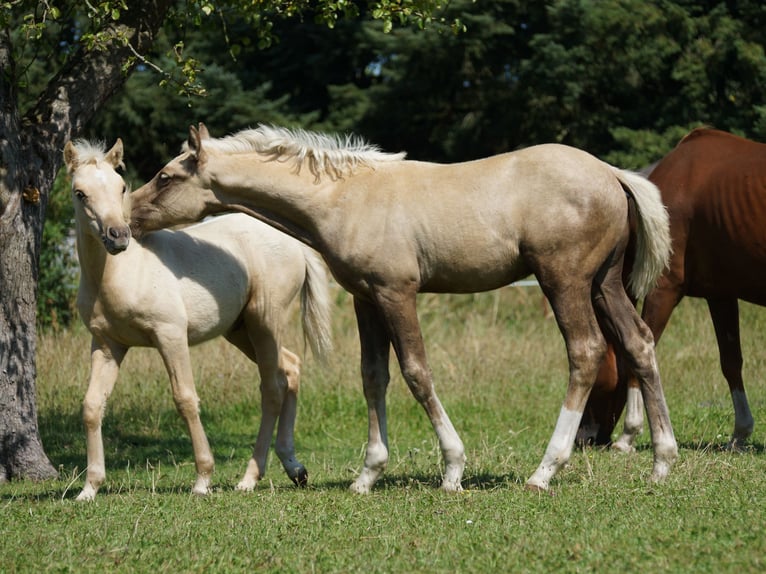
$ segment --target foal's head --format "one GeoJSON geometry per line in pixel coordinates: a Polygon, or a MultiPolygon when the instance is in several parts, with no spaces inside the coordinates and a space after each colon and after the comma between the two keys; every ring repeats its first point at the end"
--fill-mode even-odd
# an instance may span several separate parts
{"type": "Polygon", "coordinates": [[[131,237],[129,225],[130,209],[130,197],[123,179],[114,169],[122,167],[123,145],[119,138],[112,148],[106,153],[101,146],[86,141],[68,142],[64,149],[64,158],[67,169],[72,179],[72,192],[77,224],[83,230],[87,229],[101,241],[110,255],[124,251],[128,246],[131,237]]]}
{"type": "Polygon", "coordinates": [[[205,177],[205,169],[209,155],[202,142],[210,139],[209,133],[203,123],[198,128],[191,126],[188,140],[185,145],[182,153],[168,163],[147,183],[132,193],[131,227],[134,237],[140,238],[144,233],[177,224],[190,223],[200,220],[204,217],[228,209],[215,199],[215,195],[205,177]]]}

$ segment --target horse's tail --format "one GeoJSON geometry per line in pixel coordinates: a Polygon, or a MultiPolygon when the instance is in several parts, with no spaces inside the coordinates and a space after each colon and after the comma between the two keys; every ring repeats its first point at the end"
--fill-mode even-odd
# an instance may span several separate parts
{"type": "Polygon", "coordinates": [[[301,313],[304,338],[309,344],[315,357],[323,361],[332,350],[331,319],[331,299],[329,291],[327,274],[324,266],[318,254],[306,246],[302,246],[306,265],[306,274],[303,286],[301,290],[301,313]]]}
{"type": "Polygon", "coordinates": [[[637,299],[643,299],[654,286],[658,277],[667,267],[672,250],[668,214],[661,197],[660,191],[652,182],[638,174],[612,167],[616,176],[625,190],[634,200],[638,211],[637,224],[635,261],[629,277],[628,288],[637,299]]]}

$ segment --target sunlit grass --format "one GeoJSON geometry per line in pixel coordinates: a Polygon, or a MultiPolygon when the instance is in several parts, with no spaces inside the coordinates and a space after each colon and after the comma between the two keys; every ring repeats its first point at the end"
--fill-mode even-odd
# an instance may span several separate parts
{"type": "MultiPolygon", "coordinates": [[[[193,359],[204,424],[216,458],[213,493],[203,500],[189,494],[195,473],[190,442],[174,408],[166,373],[155,350],[130,351],[103,421],[108,479],[93,504],[77,504],[73,499],[82,487],[86,456],[80,409],[87,382],[89,338],[83,328],[39,337],[38,404],[42,440],[48,454],[61,471],[59,480],[38,484],[22,482],[0,486],[0,571],[293,572],[554,572],[649,571],[714,572],[763,570],[766,547],[762,531],[766,493],[766,411],[762,379],[766,317],[760,308],[744,305],[741,312],[746,385],[757,427],[745,453],[723,451],[734,423],[728,389],[720,372],[714,336],[704,302],[686,299],[675,313],[657,353],[681,454],[668,480],[659,486],[647,483],[651,465],[648,431],[638,439],[638,451],[630,456],[594,449],[575,452],[568,466],[552,482],[553,495],[528,493],[522,486],[540,460],[565,393],[567,370],[564,346],[554,320],[547,318],[537,289],[509,288],[475,296],[422,296],[419,307],[436,388],[466,446],[468,458],[462,495],[448,495],[438,490],[443,462],[430,423],[408,392],[392,360],[389,400],[390,465],[370,496],[353,496],[347,488],[362,466],[366,435],[366,411],[359,379],[359,352],[350,299],[338,290],[334,327],[336,351],[325,367],[305,356],[296,438],[298,455],[310,471],[309,488],[296,490],[273,458],[267,476],[250,495],[233,491],[248,459],[259,419],[258,377],[254,366],[222,340],[194,349],[193,359]]],[[[287,345],[303,354],[303,341],[293,320],[287,345]]]]}

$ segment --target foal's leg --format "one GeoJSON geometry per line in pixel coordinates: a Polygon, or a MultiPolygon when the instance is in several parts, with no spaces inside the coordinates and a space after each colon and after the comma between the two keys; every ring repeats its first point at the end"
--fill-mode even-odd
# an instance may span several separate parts
{"type": "Polygon", "coordinates": [[[176,330],[155,334],[157,340],[156,345],[162,357],[169,375],[174,402],[179,413],[186,423],[192,444],[194,454],[197,477],[192,492],[198,495],[207,495],[210,491],[211,478],[214,468],[214,460],[199,414],[199,399],[195,387],[185,327],[183,330],[176,330]]]}
{"type": "Polygon", "coordinates": [[[631,369],[639,380],[649,422],[654,452],[654,460],[652,480],[657,481],[662,480],[669,472],[678,455],[678,450],[660,380],[655,354],[655,344],[651,331],[641,319],[625,292],[620,275],[621,266],[613,265],[607,272],[606,276],[600,285],[595,286],[594,305],[601,321],[601,325],[629,363],[631,369]]]}
{"type": "MultiPolygon", "coordinates": [[[[659,284],[645,299],[642,311],[642,319],[649,328],[654,338],[654,343],[656,347],[674,309],[683,297],[680,287],[681,282],[673,282],[668,278],[662,277],[659,284]]],[[[628,386],[626,402],[626,409],[621,436],[612,443],[612,449],[629,453],[635,450],[633,445],[636,438],[643,430],[644,410],[641,387],[635,375],[631,373],[628,379],[628,386]]]]}
{"type": "Polygon", "coordinates": [[[298,485],[304,485],[307,481],[307,471],[295,456],[293,431],[297,409],[297,396],[300,372],[300,359],[285,348],[279,349],[273,329],[263,327],[259,319],[246,319],[247,332],[237,331],[226,338],[243,351],[258,367],[261,381],[260,385],[261,397],[261,419],[252,455],[244,475],[236,487],[237,490],[250,491],[254,489],[258,481],[265,476],[270,445],[278,419],[280,419],[275,450],[291,480],[298,485]]]}
{"type": "Polygon", "coordinates": [[[294,443],[294,428],[297,415],[297,404],[300,382],[300,367],[301,363],[299,357],[282,346],[281,351],[280,371],[284,373],[287,383],[287,387],[278,421],[277,433],[275,445],[275,450],[287,474],[297,486],[305,486],[308,481],[308,474],[304,466],[296,457],[294,443]]]}
{"type": "Polygon", "coordinates": [[[715,330],[719,351],[721,368],[724,376],[729,386],[734,409],[735,418],[734,429],[728,448],[732,450],[739,450],[752,433],[754,425],[754,420],[751,413],[745,391],[742,375],[742,369],[743,361],[741,348],[739,324],[738,303],[736,298],[728,299],[706,299],[715,330]]]}
{"type": "Polygon", "coordinates": [[[431,371],[427,363],[425,348],[417,316],[416,303],[416,293],[391,289],[377,289],[376,300],[382,317],[387,325],[403,376],[412,393],[426,412],[437,435],[445,463],[445,469],[442,485],[443,490],[451,492],[462,490],[461,481],[465,465],[465,455],[464,446],[434,390],[431,371]]]}
{"type": "Polygon", "coordinates": [[[106,403],[113,389],[119,373],[119,367],[128,349],[120,347],[110,348],[104,344],[99,345],[94,338],[91,344],[91,371],[88,389],[83,401],[83,418],[86,431],[87,457],[87,465],[86,480],[83,488],[77,498],[78,501],[88,501],[94,499],[99,488],[105,479],[105,461],[101,429],[106,403]]]}
{"type": "Polygon", "coordinates": [[[526,483],[528,488],[536,490],[547,490],[551,479],[566,463],[571,455],[575,439],[586,403],[600,366],[606,352],[606,343],[602,335],[591,304],[590,282],[571,278],[566,285],[547,283],[545,289],[566,344],[569,363],[569,380],[566,397],[561,409],[555,428],[540,465],[526,483]]]}
{"type": "Polygon", "coordinates": [[[360,338],[361,356],[361,370],[363,389],[368,411],[368,438],[364,466],[359,476],[351,485],[351,490],[358,493],[369,493],[373,485],[384,471],[388,462],[388,452],[386,406],[386,394],[390,376],[388,368],[391,344],[386,324],[377,308],[370,303],[354,297],[354,305],[360,338]]]}

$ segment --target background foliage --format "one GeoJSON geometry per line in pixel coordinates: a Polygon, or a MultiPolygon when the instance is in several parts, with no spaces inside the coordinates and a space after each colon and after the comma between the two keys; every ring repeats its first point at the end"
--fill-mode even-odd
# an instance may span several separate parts
{"type": "MultiPolygon", "coordinates": [[[[390,28],[372,17],[376,7],[364,2],[338,2],[342,13],[328,16],[326,3],[298,2],[303,12],[291,18],[274,17],[273,11],[244,7],[248,18],[235,17],[247,2],[182,2],[145,65],[141,64],[89,128],[87,136],[111,142],[120,136],[125,143],[129,178],[138,185],[152,176],[178,149],[192,123],[204,121],[216,136],[260,123],[271,123],[325,131],[358,133],[389,151],[406,150],[412,159],[454,162],[505,152],[538,143],[555,141],[582,148],[620,167],[638,169],[658,160],[693,126],[709,125],[757,140],[766,140],[766,63],[765,46],[766,5],[757,0],[558,0],[543,2],[528,0],[451,0],[433,20],[415,20],[416,25],[390,28]],[[157,74],[155,67],[173,71],[170,77],[157,74]],[[345,9],[360,17],[342,19],[345,9]]],[[[41,303],[57,298],[42,296],[41,303]]]]}

